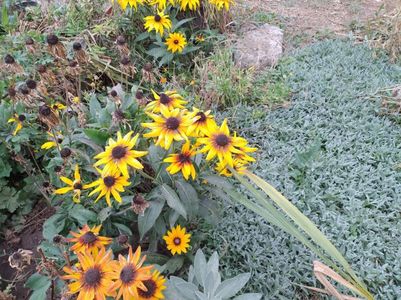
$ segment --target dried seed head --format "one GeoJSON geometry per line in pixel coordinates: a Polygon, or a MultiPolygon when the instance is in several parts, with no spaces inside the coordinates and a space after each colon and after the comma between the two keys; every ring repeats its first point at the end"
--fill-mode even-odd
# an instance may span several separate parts
{"type": "Polygon", "coordinates": [[[150,62],[146,63],[143,67],[145,71],[150,72],[153,70],[153,66],[152,63],[148,63],[150,62]]]}
{"type": "Polygon", "coordinates": [[[48,44],[53,46],[57,44],[59,41],[58,37],[54,34],[49,34],[46,38],[46,40],[48,44]]]}
{"type": "Polygon", "coordinates": [[[15,97],[16,95],[16,91],[14,87],[9,87],[8,90],[8,95],[11,97],[15,97]]]}
{"type": "Polygon", "coordinates": [[[42,185],[45,189],[46,188],[50,187],[50,182],[46,181],[42,183],[42,185]]]}
{"type": "Polygon", "coordinates": [[[82,44],[79,42],[74,42],[73,45],[73,50],[77,51],[82,50],[82,44]]]}
{"type": "Polygon", "coordinates": [[[70,155],[71,157],[72,151],[68,148],[67,147],[62,149],[61,148],[60,154],[63,159],[64,157],[64,159],[69,157],[70,155]]]}
{"type": "Polygon", "coordinates": [[[15,60],[13,56],[9,54],[7,54],[4,58],[4,62],[7,64],[11,64],[15,63],[15,60]]]}
{"type": "Polygon", "coordinates": [[[66,239],[63,236],[59,235],[55,235],[53,238],[53,242],[56,244],[62,244],[66,243],[66,239]]]}
{"type": "Polygon", "coordinates": [[[18,114],[18,119],[21,123],[22,122],[26,120],[26,116],[24,114],[20,114],[19,116],[18,114]]]}
{"type": "Polygon", "coordinates": [[[128,236],[123,234],[122,234],[118,236],[117,241],[120,245],[123,245],[127,243],[128,241],[128,236]]]}
{"type": "Polygon", "coordinates": [[[34,44],[34,40],[30,37],[29,37],[25,40],[25,44],[28,45],[33,45],[34,44]]]}
{"type": "Polygon", "coordinates": [[[39,107],[39,114],[44,117],[46,117],[50,116],[52,112],[50,107],[46,105],[43,105],[39,107]]]}
{"type": "Polygon", "coordinates": [[[138,90],[135,95],[136,99],[140,100],[143,99],[143,95],[144,96],[142,91],[140,90],[138,90]]]}
{"type": "Polygon", "coordinates": [[[111,89],[110,96],[115,97],[118,95],[116,90],[113,89],[112,91],[111,89]]]}
{"type": "Polygon", "coordinates": [[[37,71],[40,73],[45,73],[47,69],[45,65],[41,64],[37,66],[37,71]]]}
{"type": "Polygon", "coordinates": [[[27,88],[26,84],[24,84],[20,86],[19,91],[24,95],[29,95],[30,92],[28,86],[27,88]]]}
{"type": "Polygon", "coordinates": [[[117,37],[116,42],[117,44],[121,46],[125,44],[126,42],[126,40],[124,36],[121,35],[117,37]]]}
{"type": "Polygon", "coordinates": [[[78,63],[75,61],[73,60],[69,62],[69,67],[74,68],[78,66],[78,63]]]}
{"type": "Polygon", "coordinates": [[[54,169],[55,172],[57,173],[61,172],[63,168],[61,167],[63,166],[55,166],[54,169]]]}
{"type": "Polygon", "coordinates": [[[143,215],[143,214],[148,207],[150,206],[149,202],[147,202],[141,194],[136,194],[138,195],[135,195],[132,201],[132,207],[134,212],[139,215],[143,215]]]}
{"type": "Polygon", "coordinates": [[[121,64],[123,65],[127,65],[131,62],[129,58],[125,56],[126,57],[123,57],[120,61],[121,64]]]}
{"type": "Polygon", "coordinates": [[[27,86],[29,89],[36,89],[37,85],[36,81],[32,79],[29,79],[25,82],[27,86]]]}

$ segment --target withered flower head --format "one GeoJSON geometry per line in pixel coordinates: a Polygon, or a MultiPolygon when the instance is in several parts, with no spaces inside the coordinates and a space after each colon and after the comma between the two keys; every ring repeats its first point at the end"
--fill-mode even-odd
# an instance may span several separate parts
{"type": "Polygon", "coordinates": [[[118,124],[122,122],[126,121],[125,118],[124,112],[120,109],[117,109],[113,112],[112,119],[115,124],[118,124]]]}
{"type": "Polygon", "coordinates": [[[120,245],[124,245],[127,244],[128,240],[128,236],[126,235],[122,234],[118,236],[117,241],[120,245]]]}
{"type": "Polygon", "coordinates": [[[138,194],[134,196],[132,203],[132,207],[134,212],[139,215],[143,215],[146,209],[150,206],[149,202],[147,202],[141,194],[138,194]]]}
{"type": "Polygon", "coordinates": [[[28,45],[33,45],[34,44],[34,40],[30,37],[29,37],[25,40],[25,44],[28,45]]]}
{"type": "Polygon", "coordinates": [[[143,99],[144,96],[142,91],[140,90],[138,90],[135,95],[136,99],[140,100],[143,99]]]}
{"type": "Polygon", "coordinates": [[[153,70],[153,66],[152,63],[148,62],[149,63],[146,63],[143,67],[145,71],[150,72],[153,70]]]}
{"type": "Polygon", "coordinates": [[[60,235],[55,235],[53,238],[53,242],[56,244],[64,244],[68,241],[65,240],[67,239],[60,235]]]}
{"type": "Polygon", "coordinates": [[[11,255],[10,255],[8,259],[10,267],[21,271],[22,270],[28,265],[30,265],[32,260],[33,252],[29,250],[19,249],[15,252],[11,255]]]}
{"type": "Polygon", "coordinates": [[[59,41],[58,37],[54,34],[49,34],[46,38],[46,40],[48,44],[53,46],[57,44],[59,41]]]}
{"type": "Polygon", "coordinates": [[[26,84],[24,84],[19,87],[19,91],[24,95],[26,96],[27,94],[28,96],[30,92],[29,89],[26,84]]]}
{"type": "Polygon", "coordinates": [[[81,43],[77,41],[78,42],[74,42],[73,45],[73,50],[78,51],[82,49],[82,45],[81,43]]]}
{"type": "Polygon", "coordinates": [[[124,57],[120,60],[120,62],[122,65],[126,65],[130,64],[131,61],[130,61],[129,57],[126,56],[124,57]]]}
{"type": "Polygon", "coordinates": [[[50,182],[46,181],[45,180],[42,184],[43,187],[46,188],[50,187],[50,182]]]}
{"type": "Polygon", "coordinates": [[[24,122],[26,120],[26,116],[24,114],[20,114],[18,115],[18,119],[20,122],[24,122]]]}
{"type": "Polygon", "coordinates": [[[39,116],[40,120],[44,123],[50,128],[54,127],[55,126],[59,123],[59,120],[57,115],[52,108],[45,104],[39,107],[39,116]]]}
{"type": "Polygon", "coordinates": [[[117,37],[116,42],[117,44],[121,46],[125,44],[126,42],[126,40],[124,36],[121,35],[117,37]]]}
{"type": "Polygon", "coordinates": [[[36,81],[32,79],[29,79],[25,82],[27,86],[29,89],[36,89],[37,85],[36,81]]]}
{"type": "Polygon", "coordinates": [[[13,56],[9,54],[7,54],[4,58],[4,62],[7,64],[14,64],[15,62],[15,60],[13,56]]]}
{"type": "Polygon", "coordinates": [[[113,89],[113,90],[110,91],[110,96],[115,97],[119,96],[118,95],[117,91],[113,89]]]}
{"type": "Polygon", "coordinates": [[[72,152],[71,149],[68,148],[68,147],[64,147],[66,148],[61,149],[60,153],[61,157],[65,159],[71,156],[72,152]]]}
{"type": "Polygon", "coordinates": [[[45,73],[47,70],[46,66],[42,64],[41,64],[37,66],[37,71],[40,73],[45,73]]]}
{"type": "Polygon", "coordinates": [[[73,60],[69,62],[69,67],[74,68],[78,66],[78,62],[77,62],[73,60]]]}
{"type": "Polygon", "coordinates": [[[63,167],[61,166],[55,166],[54,168],[54,172],[59,173],[63,170],[63,167]]]}
{"type": "Polygon", "coordinates": [[[9,87],[8,89],[8,93],[9,97],[15,97],[17,92],[16,91],[14,87],[9,87]]]}

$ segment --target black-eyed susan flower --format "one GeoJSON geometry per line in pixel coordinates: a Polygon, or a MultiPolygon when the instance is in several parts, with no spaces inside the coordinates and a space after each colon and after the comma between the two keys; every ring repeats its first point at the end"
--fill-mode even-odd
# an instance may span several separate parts
{"type": "Polygon", "coordinates": [[[167,91],[163,93],[158,94],[154,91],[152,89],[152,92],[154,100],[149,103],[146,107],[145,110],[150,112],[159,113],[162,106],[163,107],[164,107],[168,109],[168,110],[172,110],[176,108],[184,108],[184,106],[188,102],[184,100],[182,96],[175,91],[167,91]]]}
{"type": "Polygon", "coordinates": [[[66,177],[62,176],[61,175],[60,180],[64,182],[68,186],[61,188],[58,189],[53,193],[58,194],[65,194],[71,191],[73,191],[73,200],[76,204],[80,202],[81,191],[85,189],[89,188],[89,185],[83,185],[81,181],[81,176],[79,170],[79,166],[77,165],[75,166],[74,175],[74,180],[72,180],[66,177]]]}
{"type": "Polygon", "coordinates": [[[26,116],[22,114],[18,115],[19,114],[14,114],[14,117],[8,119],[7,123],[16,123],[16,126],[12,134],[15,136],[23,127],[23,123],[26,119],[26,116]]]}
{"type": "Polygon", "coordinates": [[[168,15],[167,15],[160,11],[156,15],[152,16],[148,16],[144,18],[145,22],[144,26],[147,31],[149,32],[153,30],[157,32],[161,35],[163,35],[165,29],[170,31],[172,27],[172,23],[168,15]]]}
{"type": "Polygon", "coordinates": [[[174,5],[175,0],[148,0],[149,5],[156,5],[159,11],[160,10],[165,10],[167,3],[171,3],[169,4],[174,5]]]}
{"type": "Polygon", "coordinates": [[[193,110],[190,114],[194,121],[188,128],[188,135],[196,137],[201,137],[207,135],[207,133],[213,130],[216,126],[216,124],[213,115],[211,115],[211,111],[210,110],[206,111],[202,111],[198,109],[195,107],[193,107],[193,110]]]}
{"type": "Polygon", "coordinates": [[[171,164],[165,169],[171,174],[175,174],[181,171],[185,179],[188,180],[190,175],[194,181],[196,175],[196,171],[191,158],[196,155],[196,150],[191,146],[189,140],[185,143],[184,143],[180,152],[176,154],[171,154],[163,161],[171,164]]]}
{"type": "Polygon", "coordinates": [[[228,11],[230,7],[234,2],[233,0],[209,0],[210,3],[216,6],[218,10],[220,10],[224,8],[227,12],[228,11]]]}
{"type": "Polygon", "coordinates": [[[113,276],[114,282],[108,289],[113,292],[118,291],[116,299],[120,299],[122,296],[124,300],[138,299],[138,289],[147,291],[147,289],[143,282],[145,280],[151,279],[151,270],[154,266],[142,266],[146,259],[146,255],[141,258],[141,249],[142,248],[138,247],[134,254],[131,247],[129,249],[128,257],[126,257],[119,255],[117,264],[114,270],[113,276]]]}
{"type": "Polygon", "coordinates": [[[84,225],[82,229],[77,232],[69,232],[74,237],[67,239],[67,241],[75,244],[71,247],[71,251],[79,253],[87,251],[92,252],[97,252],[101,249],[108,245],[112,242],[112,239],[104,236],[98,236],[101,229],[102,225],[95,226],[91,229],[88,225],[84,225]]]}
{"type": "MultiPolygon", "coordinates": [[[[248,162],[237,158],[233,160],[233,168],[237,173],[242,174],[246,171],[248,162]]],[[[227,177],[231,177],[232,175],[231,171],[227,168],[227,164],[228,163],[219,161],[216,165],[215,169],[219,174],[227,177]]]]}
{"type": "Polygon", "coordinates": [[[148,153],[147,151],[138,151],[133,149],[138,139],[139,134],[132,137],[133,132],[131,131],[122,138],[121,132],[117,132],[117,139],[116,141],[110,138],[108,142],[108,146],[106,146],[105,151],[95,156],[98,161],[93,165],[96,166],[105,165],[103,171],[105,173],[116,173],[116,171],[120,171],[124,177],[129,177],[128,166],[130,166],[136,169],[143,169],[143,165],[137,160],[138,157],[142,157],[148,153]]]}
{"type": "Polygon", "coordinates": [[[48,141],[41,145],[41,149],[50,150],[48,149],[54,148],[61,144],[63,140],[63,134],[62,136],[61,132],[57,132],[57,134],[56,135],[50,132],[47,132],[48,136],[48,141]]]}
{"type": "Polygon", "coordinates": [[[62,276],[62,280],[68,280],[73,281],[68,284],[69,294],[78,294],[77,300],[105,300],[107,296],[114,296],[112,292],[109,291],[109,287],[113,283],[112,279],[115,263],[112,259],[112,254],[111,250],[107,251],[103,248],[97,253],[86,252],[77,254],[79,266],[65,267],[63,269],[66,275],[62,276]]]}
{"type": "Polygon", "coordinates": [[[206,160],[210,160],[217,156],[218,160],[223,163],[227,163],[229,166],[233,167],[233,154],[240,153],[239,147],[243,147],[247,145],[247,141],[243,138],[229,135],[231,134],[227,125],[227,119],[225,119],[222,124],[220,128],[216,126],[214,129],[208,132],[206,137],[202,138],[198,138],[197,142],[205,145],[200,151],[200,153],[208,153],[206,159],[206,160]]]}
{"type": "Polygon", "coordinates": [[[191,234],[187,233],[186,232],[186,227],[182,228],[180,227],[182,226],[178,225],[176,227],[172,228],[172,230],[167,232],[167,233],[163,238],[165,241],[167,245],[167,249],[172,253],[172,255],[178,254],[187,253],[189,246],[191,234]]]}
{"type": "Polygon", "coordinates": [[[138,300],[157,300],[164,299],[163,290],[166,289],[165,283],[166,279],[162,276],[159,274],[161,273],[156,270],[152,273],[152,278],[143,281],[144,286],[146,287],[146,291],[139,288],[138,289],[138,293],[139,297],[138,300]]]}
{"type": "MultiPolygon", "coordinates": [[[[129,4],[132,9],[133,6],[136,10],[138,7],[138,5],[143,5],[145,1],[146,0],[117,0],[118,3],[123,10],[125,10],[128,4],[129,4]]],[[[113,1],[114,3],[114,0],[113,1]]]]}
{"type": "Polygon", "coordinates": [[[169,111],[167,108],[161,107],[161,115],[157,114],[149,113],[147,114],[155,121],[152,123],[143,123],[141,124],[143,127],[151,129],[151,132],[144,134],[144,137],[151,138],[155,138],[156,140],[155,144],[165,149],[169,149],[173,141],[182,141],[188,139],[186,133],[189,125],[191,125],[193,121],[188,115],[185,110],[176,109],[169,111]]]}
{"type": "Polygon", "coordinates": [[[196,10],[200,5],[200,1],[198,0],[178,0],[178,1],[180,5],[180,9],[182,10],[186,10],[187,8],[191,10],[196,10]]]}
{"type": "Polygon", "coordinates": [[[129,186],[131,182],[128,182],[128,177],[121,175],[120,171],[115,169],[114,171],[104,172],[99,171],[101,174],[101,178],[87,185],[87,188],[97,187],[94,190],[90,192],[89,196],[92,196],[94,194],[99,193],[99,194],[95,201],[95,202],[99,201],[104,195],[108,206],[111,206],[111,195],[117,202],[121,203],[122,199],[119,193],[125,191],[124,187],[129,186]]]}
{"type": "Polygon", "coordinates": [[[167,46],[167,50],[173,53],[177,53],[175,52],[181,53],[184,49],[187,44],[187,42],[186,38],[183,33],[178,32],[176,33],[170,33],[169,35],[166,39],[165,45],[167,46]]]}
{"type": "Polygon", "coordinates": [[[67,108],[68,107],[60,102],[55,102],[52,106],[53,109],[57,111],[59,111],[63,110],[67,108]]]}
{"type": "Polygon", "coordinates": [[[197,34],[195,38],[195,44],[199,44],[204,42],[205,40],[205,36],[202,34],[197,34]]]}

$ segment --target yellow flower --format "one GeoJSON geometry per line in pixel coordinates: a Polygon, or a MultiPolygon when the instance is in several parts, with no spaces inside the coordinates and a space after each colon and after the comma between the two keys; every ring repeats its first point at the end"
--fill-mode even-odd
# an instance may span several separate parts
{"type": "Polygon", "coordinates": [[[158,12],[156,15],[152,16],[148,16],[144,18],[145,22],[144,26],[147,31],[149,32],[153,30],[154,30],[160,34],[161,35],[165,34],[164,33],[164,29],[171,30],[172,26],[172,23],[168,15],[167,15],[162,12],[158,12]]]}
{"type": "Polygon", "coordinates": [[[163,299],[165,298],[162,292],[166,288],[165,283],[166,279],[162,276],[161,277],[160,272],[159,272],[155,270],[153,273],[151,278],[147,280],[144,280],[143,283],[146,287],[146,291],[139,288],[138,287],[138,292],[139,296],[138,300],[158,300],[163,299]]]}
{"type": "Polygon", "coordinates": [[[175,5],[174,0],[168,0],[170,1],[164,0],[148,0],[150,6],[151,5],[156,5],[159,11],[160,10],[165,10],[166,6],[168,1],[171,5],[175,5]]]}
{"type": "Polygon", "coordinates": [[[71,247],[71,251],[78,253],[82,253],[87,251],[91,253],[97,253],[99,250],[104,248],[112,242],[112,239],[104,236],[99,236],[100,229],[103,225],[95,226],[91,229],[88,225],[84,225],[84,226],[81,230],[80,228],[78,233],[70,231],[70,234],[74,237],[69,239],[68,238],[68,242],[76,243],[71,247]]]}
{"type": "Polygon", "coordinates": [[[217,126],[215,122],[214,117],[210,114],[211,112],[210,110],[206,111],[201,111],[195,107],[193,107],[193,111],[191,112],[190,113],[191,118],[195,119],[194,120],[193,124],[192,124],[188,127],[188,131],[187,134],[191,136],[200,137],[205,136],[217,126]]]}
{"type": "Polygon", "coordinates": [[[17,125],[12,134],[15,136],[23,127],[23,123],[26,119],[25,115],[21,114],[20,115],[16,114],[14,114],[14,117],[9,119],[7,123],[16,123],[17,125]]]}
{"type": "MultiPolygon", "coordinates": [[[[236,157],[233,161],[233,169],[240,174],[243,174],[246,169],[248,162],[237,158],[236,157]]],[[[216,166],[216,170],[219,174],[225,176],[230,177],[233,175],[227,167],[227,164],[228,163],[219,161],[216,166]]]]}
{"type": "Polygon", "coordinates": [[[65,194],[71,191],[73,191],[74,195],[73,196],[73,200],[76,204],[80,202],[81,191],[85,189],[89,188],[89,185],[82,185],[81,178],[78,165],[75,166],[74,175],[74,181],[66,177],[61,176],[60,179],[62,181],[69,186],[61,188],[55,190],[54,194],[65,194]]]}
{"type": "Polygon", "coordinates": [[[62,143],[63,136],[62,136],[61,132],[58,132],[56,137],[53,133],[50,132],[47,132],[47,133],[49,136],[49,141],[41,145],[41,149],[49,150],[50,149],[54,147],[57,147],[57,145],[62,143]]]}
{"type": "MultiPolygon", "coordinates": [[[[123,10],[125,10],[128,4],[130,4],[130,6],[135,8],[136,10],[138,6],[138,4],[143,5],[145,0],[117,0],[118,3],[123,10]]],[[[114,2],[114,0],[111,1],[114,2]]]]}
{"type": "Polygon", "coordinates": [[[156,145],[160,146],[165,149],[169,149],[173,141],[180,141],[188,139],[186,134],[188,126],[192,124],[193,120],[189,118],[185,110],[181,110],[177,108],[170,111],[166,107],[161,107],[161,115],[150,113],[147,114],[155,121],[152,123],[143,123],[141,124],[143,127],[151,129],[151,132],[144,134],[144,137],[149,138],[156,138],[156,145]]]}
{"type": "Polygon", "coordinates": [[[175,108],[184,108],[184,106],[187,102],[185,101],[181,95],[180,95],[175,91],[167,91],[159,95],[154,91],[152,89],[153,96],[155,100],[151,102],[146,106],[145,110],[156,113],[160,113],[160,108],[163,107],[167,108],[168,110],[172,110],[175,108]]]}
{"type": "Polygon", "coordinates": [[[108,291],[109,286],[113,283],[112,279],[115,262],[112,259],[112,254],[111,250],[107,251],[103,249],[98,253],[91,253],[87,252],[83,253],[78,253],[77,256],[79,264],[79,267],[64,267],[63,269],[67,275],[62,276],[62,279],[72,281],[72,283],[68,284],[69,293],[74,294],[79,293],[77,299],[82,300],[105,300],[107,296],[113,296],[113,294],[108,291]]]}
{"type": "Polygon", "coordinates": [[[185,47],[187,43],[186,38],[183,34],[178,32],[179,33],[170,33],[168,38],[167,38],[165,43],[167,46],[167,50],[173,52],[171,53],[175,53],[177,52],[181,53],[185,47]]]}
{"type": "Polygon", "coordinates": [[[146,286],[144,285],[143,281],[151,279],[151,272],[152,266],[148,266],[144,267],[142,266],[146,259],[146,255],[141,258],[141,249],[139,246],[133,255],[131,246],[129,249],[128,257],[126,259],[123,255],[119,255],[118,262],[114,271],[113,275],[114,283],[109,287],[109,291],[114,292],[118,289],[118,293],[115,299],[120,299],[122,295],[124,300],[138,299],[138,290],[147,290],[146,286]]]}
{"type": "Polygon", "coordinates": [[[52,107],[54,110],[63,110],[67,108],[68,107],[63,104],[59,102],[57,102],[53,104],[52,107]]]}
{"type": "Polygon", "coordinates": [[[163,161],[171,164],[166,170],[171,174],[177,174],[180,170],[187,181],[191,175],[193,181],[196,176],[196,172],[195,168],[191,159],[196,153],[195,149],[190,147],[190,143],[188,140],[182,147],[181,152],[177,154],[171,154],[163,161]]]}
{"type": "Polygon", "coordinates": [[[196,10],[200,5],[200,1],[198,0],[179,0],[180,5],[180,9],[182,10],[186,10],[187,8],[187,7],[191,10],[196,10]]]}
{"type": "Polygon", "coordinates": [[[195,42],[196,44],[203,43],[205,40],[205,38],[203,34],[199,34],[198,35],[197,34],[195,38],[195,42]]]}
{"type": "Polygon", "coordinates": [[[76,104],[80,103],[80,98],[78,97],[74,97],[72,100],[72,102],[76,104]]]}
{"type": "Polygon", "coordinates": [[[95,159],[100,159],[93,166],[105,165],[103,172],[107,173],[110,172],[115,173],[118,169],[124,177],[129,177],[128,166],[130,166],[136,169],[143,169],[143,165],[135,158],[141,157],[147,154],[147,151],[140,151],[132,150],[138,140],[139,134],[131,138],[133,132],[131,131],[122,138],[121,132],[117,132],[117,141],[110,138],[108,144],[105,149],[105,151],[95,156],[95,159]]]}
{"type": "Polygon", "coordinates": [[[111,194],[115,200],[120,203],[123,201],[119,193],[125,191],[124,187],[129,186],[131,182],[128,182],[129,177],[122,176],[119,170],[116,170],[108,172],[101,172],[101,178],[86,186],[89,188],[96,187],[89,195],[90,196],[96,193],[100,193],[95,201],[95,203],[104,196],[105,196],[108,206],[111,206],[111,202],[110,198],[111,194]]]}
{"type": "Polygon", "coordinates": [[[187,234],[186,232],[186,228],[182,228],[180,227],[182,226],[178,225],[176,227],[172,228],[172,230],[167,232],[167,233],[163,238],[165,241],[167,245],[167,249],[172,253],[172,255],[184,253],[187,253],[187,251],[190,246],[190,244],[189,246],[191,234],[187,234]]]}
{"type": "Polygon", "coordinates": [[[228,11],[230,7],[230,5],[234,4],[234,1],[232,0],[209,0],[210,3],[216,6],[218,10],[220,10],[224,8],[228,11]]]}
{"type": "Polygon", "coordinates": [[[167,78],[163,76],[160,78],[160,83],[162,84],[166,84],[167,82],[167,78]]]}
{"type": "Polygon", "coordinates": [[[199,151],[202,153],[208,152],[206,160],[210,160],[217,156],[220,162],[226,163],[233,168],[233,154],[240,153],[239,147],[243,147],[247,145],[247,141],[243,138],[235,136],[233,138],[230,134],[227,124],[227,119],[225,119],[220,128],[216,127],[208,132],[206,137],[202,138],[198,138],[198,143],[206,145],[199,151]]]}

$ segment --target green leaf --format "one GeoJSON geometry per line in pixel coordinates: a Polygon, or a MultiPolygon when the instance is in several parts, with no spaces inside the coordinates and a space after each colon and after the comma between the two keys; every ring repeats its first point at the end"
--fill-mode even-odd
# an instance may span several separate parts
{"type": "Polygon", "coordinates": [[[198,194],[194,187],[189,183],[185,181],[181,180],[177,180],[179,181],[176,181],[176,186],[177,192],[189,216],[195,216],[197,213],[199,209],[199,201],[198,194]]]}
{"type": "Polygon", "coordinates": [[[97,217],[100,223],[103,223],[110,215],[112,211],[112,207],[106,207],[104,208],[99,212],[97,217]]]}
{"type": "Polygon", "coordinates": [[[159,67],[163,66],[163,65],[167,64],[173,60],[174,56],[174,54],[170,53],[166,53],[160,61],[159,63],[159,67]]]}
{"type": "Polygon", "coordinates": [[[53,237],[58,234],[64,229],[65,223],[65,216],[61,214],[55,214],[46,220],[43,226],[43,230],[42,233],[44,238],[50,241],[52,241],[53,237]]]}
{"type": "Polygon", "coordinates": [[[173,25],[171,31],[171,32],[175,32],[178,29],[183,25],[186,23],[187,23],[194,19],[195,18],[188,18],[181,20],[178,22],[174,24],[173,25]]]}
{"type": "Polygon", "coordinates": [[[142,239],[147,232],[153,227],[163,208],[165,203],[165,199],[156,199],[148,202],[150,206],[146,209],[143,216],[138,216],[138,229],[140,234],[140,238],[142,241],[142,239]]]}
{"type": "Polygon", "coordinates": [[[134,41],[134,42],[138,42],[146,39],[150,37],[148,36],[150,36],[148,32],[144,32],[140,34],[139,34],[134,41]]]}
{"type": "Polygon", "coordinates": [[[46,299],[46,293],[49,288],[51,284],[51,281],[49,277],[41,275],[37,273],[36,273],[29,277],[25,284],[26,288],[27,287],[34,291],[33,292],[30,297],[29,299],[32,300],[41,300],[46,299]]]}
{"type": "Polygon", "coordinates": [[[186,219],[187,219],[187,215],[186,211],[179,198],[175,191],[169,186],[166,184],[164,184],[160,186],[160,190],[162,195],[166,200],[169,207],[170,207],[176,211],[186,219]]]}
{"type": "Polygon", "coordinates": [[[100,112],[102,109],[101,105],[97,98],[95,94],[92,94],[90,98],[89,104],[89,108],[90,114],[92,118],[92,119],[96,121],[100,112]]]}
{"type": "Polygon", "coordinates": [[[86,135],[87,136],[94,142],[99,145],[105,145],[110,136],[108,133],[100,130],[88,128],[83,130],[86,135]]]}
{"type": "Polygon", "coordinates": [[[215,294],[216,298],[220,297],[224,299],[233,297],[234,296],[244,287],[249,280],[250,278],[250,273],[245,273],[237,276],[233,278],[228,279],[222,282],[218,287],[215,294]]]}
{"type": "Polygon", "coordinates": [[[151,49],[146,52],[147,54],[153,56],[154,58],[158,58],[162,57],[167,53],[165,48],[160,47],[156,47],[151,49]]]}
{"type": "Polygon", "coordinates": [[[232,300],[258,300],[262,299],[263,295],[259,293],[249,293],[245,294],[236,297],[232,300]]]}
{"type": "Polygon", "coordinates": [[[78,221],[80,225],[84,225],[88,223],[88,221],[95,222],[96,222],[97,218],[97,214],[94,212],[84,208],[82,205],[78,204],[73,206],[71,210],[69,210],[69,216],[74,219],[78,221]]]}
{"type": "Polygon", "coordinates": [[[117,223],[113,222],[112,224],[118,228],[121,233],[124,233],[128,235],[133,235],[132,231],[131,230],[128,226],[124,225],[125,224],[117,223]]]}

